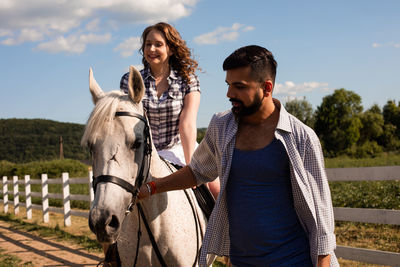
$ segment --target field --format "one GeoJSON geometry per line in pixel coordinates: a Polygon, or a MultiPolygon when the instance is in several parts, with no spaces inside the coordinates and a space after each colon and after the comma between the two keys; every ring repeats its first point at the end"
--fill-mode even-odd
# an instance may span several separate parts
{"type": "MultiPolygon", "coordinates": [[[[393,209],[400,210],[400,180],[395,181],[363,182],[330,182],[333,204],[337,207],[349,207],[372,208],[393,209]]],[[[336,222],[336,233],[338,245],[381,250],[400,253],[400,226],[383,225],[362,223],[336,222]]],[[[86,219],[73,217],[72,224],[74,226],[67,228],[63,226],[62,215],[52,214],[49,225],[41,223],[41,217],[35,213],[34,218],[29,221],[23,218],[23,214],[21,211],[21,216],[17,217],[9,215],[1,214],[0,219],[10,221],[19,227],[27,227],[27,230],[32,231],[47,229],[46,235],[56,235],[60,238],[71,239],[75,242],[88,242],[85,247],[90,250],[98,250],[101,248],[95,243],[94,236],[88,229],[86,219]]],[[[350,167],[381,166],[400,165],[400,156],[397,152],[396,154],[385,154],[380,157],[369,159],[354,159],[344,158],[326,159],[326,164],[327,168],[350,167]]],[[[81,185],[71,185],[71,193],[76,194],[88,194],[88,190],[87,186],[81,185]]],[[[341,266],[376,266],[372,265],[354,262],[340,259],[341,266]]],[[[72,208],[88,209],[88,204],[81,201],[72,201],[72,208]]],[[[55,193],[61,190],[60,186],[50,185],[49,191],[55,193]]],[[[8,259],[0,250],[0,260],[18,260],[16,259],[8,259]]],[[[61,206],[61,201],[55,200],[50,204],[56,206],[61,206]]],[[[226,266],[222,262],[221,258],[213,266],[226,266]]],[[[33,191],[38,191],[38,188],[31,187],[33,191]]],[[[40,202],[40,199],[35,199],[34,202],[40,202]]]]}

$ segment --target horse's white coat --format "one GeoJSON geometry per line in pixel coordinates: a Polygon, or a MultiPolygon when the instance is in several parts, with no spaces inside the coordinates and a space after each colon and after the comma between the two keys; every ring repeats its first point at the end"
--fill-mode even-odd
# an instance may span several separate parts
{"type": "MultiPolygon", "coordinates": [[[[104,93],[93,77],[91,69],[89,80],[91,94],[96,105],[88,121],[84,135],[82,139],[82,144],[90,146],[93,160],[93,173],[95,177],[102,175],[111,175],[120,177],[134,185],[138,169],[142,163],[143,153],[143,145],[138,149],[131,149],[136,140],[143,140],[144,123],[137,118],[124,116],[120,117],[114,117],[115,111],[125,111],[143,114],[143,108],[140,101],[144,90],[143,82],[139,72],[131,67],[129,96],[117,91],[104,93]]],[[[183,190],[157,194],[142,202],[143,209],[159,248],[168,266],[192,266],[196,259],[197,252],[200,247],[205,229],[206,220],[194,197],[192,190],[187,190],[195,210],[195,215],[183,190]],[[200,227],[196,232],[196,222],[195,217],[199,218],[200,227]]],[[[125,216],[125,210],[131,199],[131,194],[121,187],[111,183],[98,183],[96,195],[90,211],[90,222],[99,242],[109,244],[117,241],[119,252],[123,266],[132,266],[136,253],[138,226],[138,212],[136,207],[132,212],[125,216]]],[[[140,242],[137,266],[161,266],[154,252],[142,220],[140,220],[142,234],[140,242]]],[[[149,182],[156,177],[164,177],[170,173],[169,169],[159,157],[153,145],[149,182]]]]}

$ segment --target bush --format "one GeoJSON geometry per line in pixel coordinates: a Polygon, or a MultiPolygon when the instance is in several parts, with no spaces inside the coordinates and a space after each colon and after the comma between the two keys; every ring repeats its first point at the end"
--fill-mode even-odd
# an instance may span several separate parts
{"type": "Polygon", "coordinates": [[[400,181],[354,181],[342,182],[337,181],[333,182],[329,182],[332,196],[333,206],[338,207],[364,208],[387,209],[393,209],[400,210],[400,181]]]}
{"type": "Polygon", "coordinates": [[[375,157],[384,151],[382,147],[378,145],[376,141],[366,141],[366,142],[361,145],[355,146],[354,146],[350,149],[349,149],[345,152],[350,156],[357,158],[366,158],[375,157]]]}
{"type": "Polygon", "coordinates": [[[11,177],[15,175],[19,176],[20,178],[25,175],[29,175],[33,179],[39,179],[41,176],[41,174],[47,174],[49,178],[61,177],[63,172],[69,172],[70,177],[74,177],[87,176],[88,170],[88,166],[84,164],[79,161],[70,159],[66,159],[62,160],[42,161],[31,162],[27,163],[17,164],[6,161],[0,161],[0,176],[6,176],[11,177]]]}

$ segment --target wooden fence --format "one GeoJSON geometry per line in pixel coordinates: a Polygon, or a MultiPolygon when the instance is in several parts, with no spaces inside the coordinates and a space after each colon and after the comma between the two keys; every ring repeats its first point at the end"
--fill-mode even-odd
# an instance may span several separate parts
{"type": "MultiPolygon", "coordinates": [[[[383,167],[344,168],[332,168],[326,170],[329,181],[379,181],[400,180],[400,166],[387,166],[383,167]]],[[[370,223],[381,224],[400,225],[400,210],[375,209],[334,207],[334,216],[336,221],[344,221],[370,223]]],[[[342,258],[362,262],[393,266],[400,266],[400,253],[396,253],[383,251],[342,246],[338,246],[335,252],[337,256],[342,258]]]]}
{"type": "Polygon", "coordinates": [[[8,180],[6,175],[2,177],[2,189],[0,192],[4,196],[0,201],[3,205],[4,212],[7,213],[9,203],[12,203],[14,208],[14,214],[19,214],[19,207],[25,207],[27,220],[32,218],[32,209],[41,210],[43,215],[43,221],[48,224],[49,220],[49,211],[64,214],[64,226],[71,226],[71,215],[88,218],[88,211],[84,211],[72,210],[70,206],[71,200],[75,200],[86,201],[91,203],[94,199],[94,195],[92,187],[92,171],[89,171],[88,177],[78,178],[69,178],[69,173],[63,173],[61,178],[48,179],[47,174],[42,174],[40,179],[30,179],[30,175],[25,175],[23,180],[19,180],[17,176],[13,176],[12,180],[8,180]],[[89,195],[84,195],[70,194],[69,184],[86,184],[89,188],[89,195]],[[49,193],[48,186],[50,184],[62,184],[62,194],[49,193]],[[49,206],[49,198],[63,200],[63,207],[61,208],[49,206]],[[41,192],[31,192],[31,184],[41,184],[41,192]],[[36,204],[32,204],[32,197],[39,197],[43,200],[41,205],[36,204]],[[25,196],[25,203],[21,203],[19,200],[19,196],[25,196]],[[19,185],[23,184],[25,188],[25,191],[19,191],[19,185]],[[13,202],[8,200],[9,194],[13,194],[13,202]],[[12,186],[12,190],[8,189],[8,185],[12,186]]]}
{"type": "MultiPolygon", "coordinates": [[[[92,172],[89,172],[88,177],[84,178],[69,178],[68,173],[63,173],[62,178],[52,179],[48,179],[47,174],[42,174],[41,180],[35,179],[30,179],[29,175],[25,175],[24,180],[19,180],[17,176],[13,176],[12,181],[8,180],[6,176],[3,176],[1,193],[3,194],[3,198],[0,202],[4,203],[4,212],[8,213],[8,204],[11,203],[8,199],[8,194],[13,194],[13,199],[14,213],[18,215],[20,206],[26,207],[26,215],[29,220],[32,216],[32,209],[43,210],[43,222],[49,222],[49,211],[64,214],[64,226],[71,226],[71,215],[84,217],[88,218],[88,212],[73,210],[70,207],[70,200],[93,201],[94,197],[92,186],[92,172]],[[90,195],[72,195],[69,191],[69,184],[86,184],[89,188],[90,195]],[[48,193],[48,184],[63,184],[63,194],[56,194],[48,193]],[[49,207],[48,198],[63,199],[63,208],[49,207]],[[31,192],[30,187],[31,184],[42,184],[42,192],[31,192]],[[42,197],[42,205],[38,205],[32,204],[31,196],[42,197]],[[19,184],[25,184],[25,192],[19,192],[18,187],[19,184]],[[24,195],[26,199],[25,203],[19,203],[19,195],[24,195]],[[12,185],[13,190],[8,189],[8,185],[12,185]]],[[[327,173],[329,181],[375,181],[400,180],[400,166],[389,166],[387,167],[340,168],[335,168],[327,169],[327,173]]],[[[335,220],[342,221],[397,225],[400,225],[400,210],[375,209],[334,207],[334,212],[335,220]]],[[[367,249],[342,246],[337,246],[336,252],[337,256],[346,259],[362,262],[393,266],[400,266],[400,253],[396,253],[367,249]]]]}

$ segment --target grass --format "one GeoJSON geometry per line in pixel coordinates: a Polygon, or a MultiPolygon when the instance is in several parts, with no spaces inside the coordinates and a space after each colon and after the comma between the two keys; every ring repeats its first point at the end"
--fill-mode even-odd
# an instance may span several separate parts
{"type": "Polygon", "coordinates": [[[396,152],[391,152],[383,153],[378,156],[371,158],[364,158],[360,159],[356,158],[350,158],[346,156],[339,157],[333,158],[325,158],[325,162],[326,168],[337,168],[356,167],[360,167],[383,166],[391,166],[400,165],[400,151],[396,152]]]}
{"type": "Polygon", "coordinates": [[[11,266],[18,267],[29,267],[34,265],[30,262],[27,262],[23,264],[21,263],[22,261],[21,259],[15,256],[6,254],[4,250],[2,249],[0,249],[0,267],[7,267],[11,266]]]}
{"type": "Polygon", "coordinates": [[[400,253],[400,225],[387,225],[367,223],[357,223],[337,221],[335,226],[335,232],[337,240],[337,244],[339,245],[378,250],[391,252],[400,253]]]}

